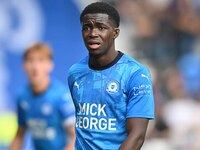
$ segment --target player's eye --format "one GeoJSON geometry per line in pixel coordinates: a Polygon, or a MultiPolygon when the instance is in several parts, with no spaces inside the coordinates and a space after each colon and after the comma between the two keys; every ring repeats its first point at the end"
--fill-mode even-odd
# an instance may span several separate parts
{"type": "Polygon", "coordinates": [[[82,29],[82,31],[89,31],[90,30],[89,26],[83,26],[82,29]]]}
{"type": "Polygon", "coordinates": [[[105,30],[105,27],[99,26],[101,27],[98,27],[99,30],[105,30]]]}

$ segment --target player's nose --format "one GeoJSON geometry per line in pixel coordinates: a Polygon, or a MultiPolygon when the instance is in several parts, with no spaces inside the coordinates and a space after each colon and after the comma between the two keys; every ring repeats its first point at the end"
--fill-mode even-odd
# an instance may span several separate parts
{"type": "Polygon", "coordinates": [[[94,29],[91,29],[89,36],[92,37],[97,37],[98,35],[98,30],[96,28],[92,28],[94,29]]]}

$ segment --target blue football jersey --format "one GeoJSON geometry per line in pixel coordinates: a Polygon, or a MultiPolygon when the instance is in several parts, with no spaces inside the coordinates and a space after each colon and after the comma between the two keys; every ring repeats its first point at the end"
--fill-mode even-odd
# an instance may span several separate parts
{"type": "Polygon", "coordinates": [[[117,150],[126,138],[127,137],[126,126],[126,118],[147,118],[151,119],[154,118],[154,102],[151,77],[148,70],[141,64],[132,58],[122,53],[120,53],[112,65],[103,69],[95,70],[88,66],[89,57],[87,57],[78,63],[73,65],[69,70],[68,83],[75,106],[76,112],[76,135],[75,150],[117,150]]]}
{"type": "Polygon", "coordinates": [[[68,138],[69,138],[66,134],[66,128],[74,124],[75,117],[75,112],[73,103],[71,99],[71,95],[65,85],[56,80],[52,80],[47,90],[43,93],[36,95],[32,91],[29,85],[21,91],[18,97],[18,101],[17,105],[18,109],[18,123],[20,127],[27,127],[31,134],[33,140],[33,144],[36,150],[62,150],[66,146],[68,138]]]}

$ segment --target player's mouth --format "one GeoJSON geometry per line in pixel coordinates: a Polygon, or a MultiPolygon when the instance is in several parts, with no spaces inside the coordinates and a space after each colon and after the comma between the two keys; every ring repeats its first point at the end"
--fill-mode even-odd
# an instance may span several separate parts
{"type": "Polygon", "coordinates": [[[89,48],[92,49],[98,49],[100,46],[100,42],[95,41],[91,41],[87,43],[89,48]]]}

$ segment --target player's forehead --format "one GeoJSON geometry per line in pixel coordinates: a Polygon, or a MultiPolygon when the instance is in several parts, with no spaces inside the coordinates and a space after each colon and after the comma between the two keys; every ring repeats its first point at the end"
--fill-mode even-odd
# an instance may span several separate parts
{"type": "Polygon", "coordinates": [[[96,23],[105,24],[110,24],[111,22],[110,17],[109,19],[109,15],[102,13],[95,13],[93,14],[87,14],[83,16],[82,24],[85,25],[83,24],[87,24],[94,23],[92,24],[96,23]]]}
{"type": "Polygon", "coordinates": [[[47,52],[43,51],[31,51],[26,55],[26,59],[25,60],[27,61],[33,59],[42,59],[40,58],[46,59],[50,59],[49,56],[49,54],[47,52]]]}

